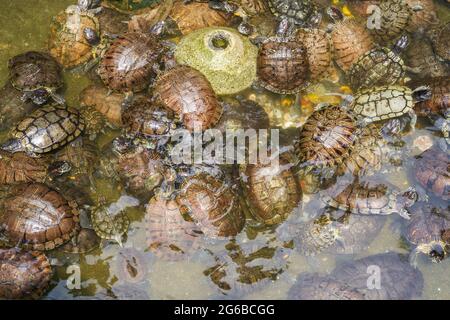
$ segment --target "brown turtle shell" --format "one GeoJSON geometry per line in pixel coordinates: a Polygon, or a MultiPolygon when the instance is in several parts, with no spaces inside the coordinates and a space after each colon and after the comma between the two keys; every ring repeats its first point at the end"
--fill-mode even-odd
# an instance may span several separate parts
{"type": "Polygon", "coordinates": [[[331,36],[332,45],[333,45],[334,58],[339,67],[346,72],[357,59],[365,53],[372,49],[374,45],[373,40],[370,34],[364,26],[360,25],[353,19],[346,19],[335,24],[331,36]]]}
{"type": "Polygon", "coordinates": [[[259,81],[264,88],[276,93],[289,94],[298,92],[306,86],[309,78],[309,65],[307,52],[305,46],[294,38],[272,37],[265,40],[261,45],[257,60],[257,73],[259,81]]]}
{"type": "Polygon", "coordinates": [[[405,0],[405,1],[411,9],[413,9],[420,6],[423,9],[419,10],[412,10],[411,15],[411,18],[407,27],[407,31],[413,33],[419,30],[423,30],[428,28],[438,23],[438,19],[435,5],[433,0],[405,0]]]}
{"type": "Polygon", "coordinates": [[[160,103],[177,114],[181,119],[188,130],[194,130],[196,123],[203,130],[213,127],[219,120],[222,114],[223,109],[209,82],[204,75],[195,69],[187,66],[177,66],[164,74],[159,78],[155,84],[154,92],[160,103]]]}
{"type": "Polygon", "coordinates": [[[37,158],[31,157],[21,152],[11,154],[11,153],[0,151],[0,184],[13,184],[27,182],[44,182],[47,176],[48,163],[45,158],[37,158]]]}
{"type": "Polygon", "coordinates": [[[243,228],[245,223],[245,219],[237,196],[226,183],[207,174],[202,173],[190,178],[183,183],[180,194],[177,196],[177,200],[183,213],[189,215],[199,227],[205,235],[212,238],[236,236],[243,228]]]}
{"type": "Polygon", "coordinates": [[[62,195],[43,184],[34,183],[32,184],[24,184],[18,185],[12,188],[11,195],[3,200],[3,213],[0,218],[0,225],[8,239],[13,244],[18,244],[26,248],[42,251],[45,250],[51,250],[63,244],[73,237],[79,230],[79,223],[77,204],[73,201],[67,201],[62,195]]]}
{"type": "Polygon", "coordinates": [[[9,129],[22,119],[24,117],[36,109],[37,105],[33,103],[31,99],[23,100],[24,94],[20,91],[14,88],[10,82],[7,82],[0,90],[0,130],[4,130],[9,129]]]}
{"type": "Polygon", "coordinates": [[[428,35],[430,38],[434,49],[437,55],[443,60],[450,61],[450,50],[449,46],[450,40],[450,22],[446,22],[429,30],[428,35]]]}
{"type": "Polygon", "coordinates": [[[415,164],[414,169],[415,176],[417,180],[424,188],[445,201],[450,200],[450,156],[444,152],[436,148],[432,148],[427,150],[418,157],[415,164]]]}
{"type": "Polygon", "coordinates": [[[111,89],[120,92],[139,92],[145,90],[151,83],[156,76],[154,65],[159,62],[162,51],[162,47],[158,40],[150,34],[146,34],[137,32],[132,32],[120,36],[114,40],[104,55],[101,61],[98,69],[98,73],[103,82],[111,89]]]}
{"type": "Polygon", "coordinates": [[[63,252],[77,254],[82,254],[90,252],[94,250],[100,246],[101,238],[97,235],[93,229],[82,228],[70,241],[64,244],[61,248],[63,252]]]}
{"type": "Polygon", "coordinates": [[[380,28],[374,28],[370,30],[374,36],[380,43],[385,44],[389,43],[394,40],[398,38],[402,33],[404,33],[411,20],[412,10],[410,6],[403,0],[385,0],[380,2],[379,6],[381,17],[380,28]]]}
{"type": "Polygon", "coordinates": [[[450,77],[438,77],[429,79],[421,83],[428,85],[431,89],[432,95],[430,99],[416,103],[414,107],[414,111],[420,116],[426,116],[430,114],[442,114],[450,108],[450,77]]]}
{"type": "Polygon", "coordinates": [[[181,213],[180,208],[176,201],[165,199],[159,195],[155,195],[150,201],[146,208],[146,216],[145,221],[146,225],[147,243],[150,250],[160,257],[171,261],[184,259],[198,247],[199,249],[201,232],[192,221],[186,221],[181,213]]]}
{"type": "Polygon", "coordinates": [[[44,254],[36,251],[26,252],[14,248],[6,250],[0,249],[0,299],[38,299],[43,293],[48,286],[52,277],[52,269],[48,259],[44,254]]]}
{"type": "Polygon", "coordinates": [[[312,80],[318,81],[324,78],[328,73],[330,69],[332,60],[332,52],[330,39],[328,34],[326,31],[319,29],[299,29],[296,35],[298,41],[300,41],[305,46],[308,58],[310,75],[312,80]]]}
{"type": "Polygon", "coordinates": [[[333,167],[343,161],[348,155],[356,139],[358,132],[355,119],[348,113],[339,106],[329,106],[314,112],[306,121],[301,130],[298,144],[296,148],[300,163],[317,168],[326,167],[333,167]]]}
{"type": "Polygon", "coordinates": [[[255,218],[267,225],[271,225],[280,223],[286,219],[301,202],[302,194],[298,181],[294,173],[292,172],[290,163],[285,158],[280,158],[278,165],[272,163],[264,164],[248,164],[243,173],[247,179],[243,185],[246,199],[255,218]]]}

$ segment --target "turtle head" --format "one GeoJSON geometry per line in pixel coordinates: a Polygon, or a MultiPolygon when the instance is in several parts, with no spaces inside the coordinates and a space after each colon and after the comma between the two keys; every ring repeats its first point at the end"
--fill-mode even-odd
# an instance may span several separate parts
{"type": "Polygon", "coordinates": [[[400,197],[399,201],[402,208],[408,208],[412,206],[418,201],[419,197],[419,193],[412,187],[410,187],[404,192],[400,195],[400,197]]]}
{"type": "Polygon", "coordinates": [[[71,171],[72,167],[70,163],[66,161],[55,161],[48,166],[48,173],[51,178],[57,177],[61,176],[70,171],[71,171]]]}
{"type": "Polygon", "coordinates": [[[13,153],[18,152],[24,151],[24,149],[19,139],[11,139],[2,144],[0,148],[5,151],[13,153]]]}
{"type": "Polygon", "coordinates": [[[330,6],[326,9],[326,13],[331,20],[335,23],[344,20],[344,15],[340,9],[334,6],[330,6]]]}
{"type": "Polygon", "coordinates": [[[411,94],[413,95],[413,99],[417,102],[425,101],[431,99],[432,95],[432,91],[430,87],[428,86],[421,86],[412,91],[414,92],[411,94]]]}
{"type": "Polygon", "coordinates": [[[119,155],[124,153],[129,150],[133,147],[132,141],[124,137],[118,137],[114,139],[112,143],[112,149],[114,153],[119,155]]]}
{"type": "Polygon", "coordinates": [[[86,11],[90,9],[94,9],[99,7],[101,2],[101,0],[78,0],[78,4],[77,4],[80,10],[82,10],[86,11]]]}
{"type": "Polygon", "coordinates": [[[281,19],[277,26],[276,33],[277,35],[282,37],[291,35],[294,31],[294,24],[289,18],[285,17],[281,19]]]}
{"type": "Polygon", "coordinates": [[[33,91],[28,94],[28,98],[35,104],[40,106],[41,105],[45,104],[48,100],[49,96],[50,96],[48,91],[47,90],[42,88],[43,89],[38,89],[33,91]]]}
{"type": "Polygon", "coordinates": [[[239,8],[236,4],[226,1],[220,0],[209,0],[208,2],[209,8],[216,10],[221,11],[228,13],[232,13],[236,12],[239,8]]]}
{"type": "Polygon", "coordinates": [[[445,246],[445,245],[446,244],[441,241],[440,241],[432,244],[429,252],[429,256],[430,256],[433,262],[440,262],[446,258],[447,254],[445,246]]]}
{"type": "Polygon", "coordinates": [[[84,28],[83,33],[86,40],[91,46],[97,46],[100,42],[101,40],[97,32],[93,29],[88,27],[89,28],[84,28]]]}
{"type": "Polygon", "coordinates": [[[409,45],[409,39],[407,35],[402,35],[397,41],[394,46],[393,49],[394,53],[399,54],[409,45]]]}

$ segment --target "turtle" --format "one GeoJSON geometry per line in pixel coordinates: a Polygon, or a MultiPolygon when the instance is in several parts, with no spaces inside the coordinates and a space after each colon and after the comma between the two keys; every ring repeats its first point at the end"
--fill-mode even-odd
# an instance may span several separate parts
{"type": "Polygon", "coordinates": [[[156,192],[154,197],[149,201],[146,207],[145,223],[147,244],[150,251],[159,257],[165,260],[174,261],[186,259],[191,254],[200,247],[202,234],[199,228],[191,221],[185,220],[180,210],[179,204],[173,199],[166,199],[160,192],[156,192]]]}
{"type": "Polygon", "coordinates": [[[329,190],[322,192],[322,201],[329,206],[338,209],[356,214],[369,215],[389,215],[394,213],[398,213],[402,217],[406,219],[410,219],[410,213],[405,209],[412,206],[418,199],[419,195],[417,191],[412,187],[401,193],[397,188],[386,183],[377,183],[368,181],[362,182],[355,180],[354,182],[343,187],[339,183],[329,190]]]}
{"type": "Polygon", "coordinates": [[[64,104],[64,98],[56,93],[64,84],[61,66],[53,57],[46,53],[34,51],[29,51],[15,56],[8,61],[9,77],[11,84],[18,90],[24,93],[23,100],[29,99],[37,105],[43,105],[50,97],[59,104],[64,104]]]}
{"type": "Polygon", "coordinates": [[[129,32],[117,37],[110,45],[104,54],[97,70],[100,77],[104,83],[109,89],[122,93],[140,92],[145,90],[153,81],[156,76],[157,68],[163,53],[165,49],[154,35],[150,33],[133,32],[129,32]]]}
{"type": "Polygon", "coordinates": [[[96,249],[100,247],[101,238],[97,236],[94,230],[89,228],[81,228],[77,235],[73,237],[66,243],[61,247],[61,250],[66,253],[77,254],[84,254],[89,253],[96,249]]]}
{"type": "Polygon", "coordinates": [[[105,128],[108,123],[103,114],[99,111],[93,106],[88,106],[79,109],[79,113],[85,124],[84,135],[88,137],[92,141],[96,139],[100,134],[105,132],[105,128]]]}
{"type": "Polygon", "coordinates": [[[425,86],[420,86],[413,90],[405,86],[395,85],[382,86],[359,90],[356,94],[349,106],[350,111],[365,124],[377,121],[395,118],[403,115],[408,114],[411,120],[410,123],[411,128],[414,129],[417,120],[417,116],[414,111],[414,105],[418,102],[427,100],[431,98],[431,91],[429,87],[425,86]]]}
{"type": "Polygon", "coordinates": [[[297,208],[301,206],[302,194],[298,179],[293,170],[293,165],[285,158],[280,156],[278,163],[272,162],[264,163],[260,160],[258,163],[254,164],[241,165],[241,178],[244,195],[250,211],[255,219],[265,225],[272,225],[281,223],[297,208]]]}
{"type": "Polygon", "coordinates": [[[400,54],[408,45],[408,36],[401,36],[392,49],[385,47],[375,47],[361,56],[350,68],[347,73],[350,85],[354,90],[370,88],[383,85],[393,85],[401,81],[405,75],[404,64],[400,54]]]}
{"type": "Polygon", "coordinates": [[[14,247],[13,249],[0,249],[0,299],[39,299],[49,286],[53,273],[52,268],[48,259],[43,253],[35,251],[23,251],[14,247]]]}
{"type": "Polygon", "coordinates": [[[184,125],[189,131],[193,131],[196,126],[203,131],[216,125],[222,114],[223,108],[214,91],[210,83],[205,76],[195,69],[187,66],[175,66],[160,76],[156,82],[153,91],[156,101],[172,111],[180,118],[184,125]]]}
{"type": "Polygon", "coordinates": [[[322,17],[317,6],[314,1],[308,0],[268,0],[267,2],[272,13],[277,16],[281,18],[287,18],[294,24],[302,27],[309,26],[314,26],[318,25],[321,21],[322,17]]]}
{"type": "Polygon", "coordinates": [[[143,250],[136,249],[132,247],[127,247],[120,250],[114,260],[113,269],[115,272],[116,276],[121,283],[138,284],[146,281],[150,270],[149,269],[148,261],[143,250]]]}
{"type": "Polygon", "coordinates": [[[281,94],[292,94],[297,93],[308,86],[309,74],[309,65],[307,52],[305,46],[294,37],[278,36],[265,39],[260,45],[257,62],[257,68],[258,84],[270,91],[281,94]]]}
{"type": "Polygon", "coordinates": [[[100,38],[100,24],[96,15],[101,9],[97,0],[79,0],[77,4],[69,6],[64,11],[59,13],[52,21],[48,48],[51,55],[65,68],[72,69],[76,67],[87,66],[89,61],[96,57],[96,51],[102,51],[105,47],[107,43],[100,38]]]}
{"type": "Polygon", "coordinates": [[[338,280],[328,275],[323,275],[316,273],[301,273],[297,278],[293,286],[289,289],[288,296],[288,300],[364,300],[365,296],[355,288],[353,288],[346,283],[338,280]]]}
{"type": "Polygon", "coordinates": [[[296,152],[299,159],[300,165],[306,171],[310,171],[314,169],[328,168],[333,169],[343,161],[349,154],[359,134],[357,123],[353,116],[340,106],[327,105],[313,112],[304,124],[300,131],[299,140],[295,147],[296,152]]]}
{"type": "Polygon", "coordinates": [[[421,297],[424,284],[423,274],[420,271],[410,266],[407,256],[394,252],[388,252],[369,256],[353,261],[345,262],[338,265],[331,274],[332,277],[354,288],[364,295],[366,300],[407,300],[421,297]],[[378,276],[378,280],[374,276],[378,276]]]}
{"type": "Polygon", "coordinates": [[[19,152],[17,153],[11,153],[0,151],[0,184],[15,184],[29,182],[40,182],[42,183],[64,174],[72,170],[72,166],[68,163],[64,161],[50,161],[44,158],[36,158],[30,157],[24,153],[19,152]]]}
{"type": "Polygon", "coordinates": [[[59,148],[76,139],[85,130],[85,123],[78,110],[65,105],[51,104],[40,108],[28,115],[21,121],[16,126],[11,133],[11,138],[2,145],[0,149],[10,152],[25,152],[31,156],[35,156],[52,151],[59,148]]]}
{"type": "Polygon", "coordinates": [[[301,28],[296,33],[296,39],[303,44],[306,49],[311,81],[319,81],[328,76],[332,63],[332,51],[330,39],[328,33],[324,30],[316,28],[301,28]]]}
{"type": "Polygon", "coordinates": [[[428,203],[420,203],[411,208],[413,214],[411,219],[406,226],[403,236],[413,248],[410,255],[410,261],[413,266],[417,266],[417,258],[420,253],[422,253],[429,256],[433,262],[439,262],[446,258],[449,252],[448,252],[446,247],[447,245],[442,236],[445,230],[450,230],[450,221],[442,212],[449,209],[445,208],[436,207],[428,203]]]}
{"type": "Polygon", "coordinates": [[[2,204],[3,212],[0,218],[0,226],[10,243],[29,249],[42,251],[51,250],[63,244],[76,235],[79,230],[79,213],[77,203],[73,201],[68,200],[56,191],[45,185],[40,183],[25,183],[12,186],[8,197],[2,200],[2,204]]]}
{"type": "Polygon", "coordinates": [[[181,213],[190,217],[197,225],[204,235],[210,238],[218,238],[231,237],[235,236],[241,232],[245,223],[245,218],[238,197],[231,187],[219,179],[205,173],[200,173],[186,180],[182,185],[179,193],[176,198],[176,200],[180,207],[181,213]]]}
{"type": "Polygon", "coordinates": [[[433,46],[435,52],[438,56],[440,58],[444,61],[450,61],[450,50],[448,44],[450,41],[450,22],[446,22],[442,24],[428,30],[427,34],[430,39],[433,46]]]}
{"type": "Polygon", "coordinates": [[[414,175],[419,184],[426,189],[426,190],[442,200],[447,201],[450,199],[450,156],[436,147],[432,147],[421,154],[417,157],[413,165],[414,175]]]}
{"type": "Polygon", "coordinates": [[[117,10],[102,5],[98,7],[95,17],[98,19],[100,31],[100,35],[112,38],[124,33],[128,30],[128,23],[131,18],[129,14],[121,12],[117,10]]]}
{"type": "Polygon", "coordinates": [[[418,30],[424,31],[440,22],[437,16],[436,7],[433,0],[404,0],[412,10],[411,18],[406,28],[407,32],[413,33],[418,30]]]}
{"type": "Polygon", "coordinates": [[[101,113],[102,113],[109,123],[116,127],[122,127],[122,116],[124,105],[125,95],[119,93],[109,92],[109,90],[103,86],[96,84],[92,84],[83,90],[80,94],[80,103],[81,107],[87,107],[91,106],[101,113]]]}
{"type": "Polygon", "coordinates": [[[38,106],[30,100],[23,101],[23,92],[20,91],[14,88],[10,82],[7,82],[0,90],[0,130],[2,131],[8,129],[13,125],[19,121],[28,114],[35,110],[38,106]]]}
{"type": "Polygon", "coordinates": [[[351,18],[344,18],[344,16],[337,8],[330,7],[327,11],[334,22],[330,36],[333,50],[333,54],[334,60],[341,69],[346,73],[354,63],[363,55],[374,47],[374,42],[372,37],[368,30],[351,18]]]}

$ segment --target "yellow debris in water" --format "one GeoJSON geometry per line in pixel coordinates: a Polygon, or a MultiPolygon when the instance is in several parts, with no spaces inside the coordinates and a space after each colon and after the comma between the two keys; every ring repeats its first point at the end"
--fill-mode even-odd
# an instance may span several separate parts
{"type": "Polygon", "coordinates": [[[295,100],[286,97],[281,100],[281,105],[284,107],[291,107],[295,101],[295,100]]]}
{"type": "Polygon", "coordinates": [[[341,1],[339,0],[332,0],[332,4],[335,5],[336,5],[341,1]]]}
{"type": "Polygon", "coordinates": [[[349,17],[353,17],[353,16],[350,10],[347,5],[344,5],[342,8],[342,12],[345,16],[349,17]]]}
{"type": "Polygon", "coordinates": [[[346,94],[350,94],[352,93],[352,89],[348,86],[345,85],[340,87],[340,91],[346,94]]]}

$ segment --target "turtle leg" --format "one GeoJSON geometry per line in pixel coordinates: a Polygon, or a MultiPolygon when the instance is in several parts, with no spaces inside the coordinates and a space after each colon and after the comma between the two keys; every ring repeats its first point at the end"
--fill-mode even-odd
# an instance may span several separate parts
{"type": "Polygon", "coordinates": [[[50,91],[50,95],[55,102],[60,105],[64,105],[66,102],[64,97],[63,96],[52,91],[51,93],[50,91]]]}
{"type": "Polygon", "coordinates": [[[415,129],[415,128],[417,121],[417,116],[415,112],[413,111],[415,110],[411,110],[408,114],[411,120],[410,121],[410,126],[412,131],[416,130],[415,129]]]}
{"type": "Polygon", "coordinates": [[[403,208],[399,210],[398,213],[401,217],[405,219],[410,220],[410,213],[405,209],[403,208]]]}
{"type": "Polygon", "coordinates": [[[409,262],[412,267],[417,268],[417,266],[419,251],[417,247],[414,250],[413,249],[409,255],[409,262]]]}

